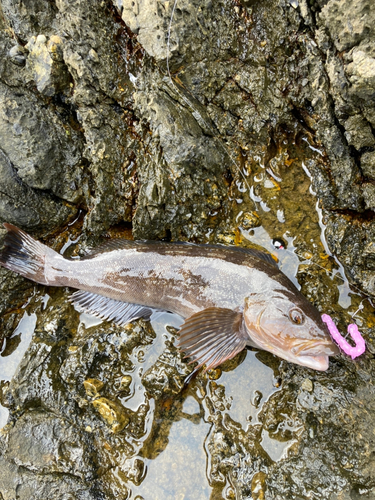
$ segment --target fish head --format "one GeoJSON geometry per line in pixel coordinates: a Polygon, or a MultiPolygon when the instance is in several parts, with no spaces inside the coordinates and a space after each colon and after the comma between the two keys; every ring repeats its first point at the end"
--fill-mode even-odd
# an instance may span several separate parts
{"type": "Polygon", "coordinates": [[[318,311],[297,289],[293,291],[282,289],[273,291],[268,297],[262,296],[249,296],[246,300],[243,314],[246,329],[251,341],[255,346],[275,354],[288,361],[320,371],[328,370],[329,363],[329,357],[339,353],[339,349],[333,341],[318,311]]]}

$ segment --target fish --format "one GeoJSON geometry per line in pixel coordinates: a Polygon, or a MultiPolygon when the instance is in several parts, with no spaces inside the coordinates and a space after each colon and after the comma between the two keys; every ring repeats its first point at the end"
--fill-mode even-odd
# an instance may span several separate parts
{"type": "Polygon", "coordinates": [[[195,371],[204,366],[205,371],[212,369],[235,356],[247,346],[268,351],[287,361],[319,371],[326,371],[329,366],[329,357],[340,353],[318,311],[280,270],[271,255],[255,249],[216,245],[113,239],[98,247],[91,253],[79,259],[68,259],[13,225],[5,223],[7,232],[0,256],[0,265],[42,285],[77,288],[69,299],[78,311],[92,314],[104,320],[123,325],[140,318],[149,319],[153,311],[168,311],[179,315],[184,319],[176,345],[192,363],[197,363],[195,371]]]}

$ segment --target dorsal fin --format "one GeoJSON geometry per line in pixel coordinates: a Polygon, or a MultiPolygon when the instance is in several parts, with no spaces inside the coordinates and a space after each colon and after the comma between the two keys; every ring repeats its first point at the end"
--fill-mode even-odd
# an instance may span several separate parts
{"type": "Polygon", "coordinates": [[[82,260],[90,259],[95,257],[100,254],[116,250],[119,250],[133,248],[140,244],[136,241],[124,239],[120,238],[109,240],[102,243],[93,249],[89,249],[85,255],[81,257],[82,260]]]}
{"type": "Polygon", "coordinates": [[[277,267],[277,261],[270,253],[254,248],[233,247],[230,248],[232,248],[241,252],[243,252],[262,260],[277,267]]]}
{"type": "Polygon", "coordinates": [[[137,241],[118,238],[106,241],[95,248],[88,251],[88,253],[81,258],[84,259],[91,259],[102,253],[118,250],[135,248],[143,246],[161,245],[174,246],[189,246],[225,249],[230,249],[239,253],[244,253],[259,259],[267,263],[277,267],[277,262],[271,254],[255,248],[248,248],[226,245],[197,244],[189,242],[175,242],[169,243],[156,240],[139,240],[137,241]]]}

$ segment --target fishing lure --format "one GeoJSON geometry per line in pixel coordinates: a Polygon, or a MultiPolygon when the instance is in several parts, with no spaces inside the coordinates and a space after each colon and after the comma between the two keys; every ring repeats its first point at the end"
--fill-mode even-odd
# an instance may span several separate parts
{"type": "Polygon", "coordinates": [[[355,347],[351,346],[341,335],[331,317],[327,314],[323,314],[322,317],[323,322],[325,322],[332,337],[337,343],[344,353],[350,356],[353,360],[357,357],[364,353],[366,348],[365,342],[361,334],[358,329],[357,325],[353,324],[348,325],[348,332],[355,343],[355,347]]]}

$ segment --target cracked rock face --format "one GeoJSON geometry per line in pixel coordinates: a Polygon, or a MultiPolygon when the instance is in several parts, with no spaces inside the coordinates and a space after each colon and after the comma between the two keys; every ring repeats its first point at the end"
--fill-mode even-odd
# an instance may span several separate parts
{"type": "MultiPolygon", "coordinates": [[[[139,322],[124,330],[104,323],[87,329],[67,302],[67,291],[44,290],[0,267],[0,337],[11,335],[24,311],[21,306],[30,300],[29,312],[37,315],[37,326],[29,348],[12,382],[0,386],[0,398],[11,412],[1,440],[0,499],[127,498],[131,496],[168,498],[162,487],[173,468],[173,445],[190,457],[189,438],[198,443],[191,459],[195,477],[202,477],[207,490],[190,490],[183,480],[167,494],[219,498],[355,500],[359,494],[374,495],[373,386],[374,320],[370,303],[349,290],[342,271],[356,288],[375,296],[375,13],[372,0],[177,0],[177,5],[163,0],[114,0],[105,2],[76,0],[0,0],[0,221],[18,225],[67,256],[77,257],[109,236],[249,246],[253,242],[274,251],[273,240],[288,250],[277,252],[283,270],[301,285],[303,293],[321,310],[332,315],[343,332],[354,316],[368,343],[368,355],[354,364],[340,357],[325,374],[315,374],[263,353],[242,353],[217,373],[201,376],[186,389],[183,382],[191,370],[173,346],[176,331],[167,329],[157,336],[148,322],[139,322]],[[167,464],[158,481],[151,470],[163,457],[167,464]],[[40,302],[44,293],[51,295],[46,309],[40,302]],[[266,390],[256,384],[268,379],[266,390]],[[326,241],[320,241],[322,223],[326,241]]],[[[5,353],[13,351],[18,335],[4,343],[5,353]]],[[[0,228],[0,244],[6,232],[0,228]]]]}

